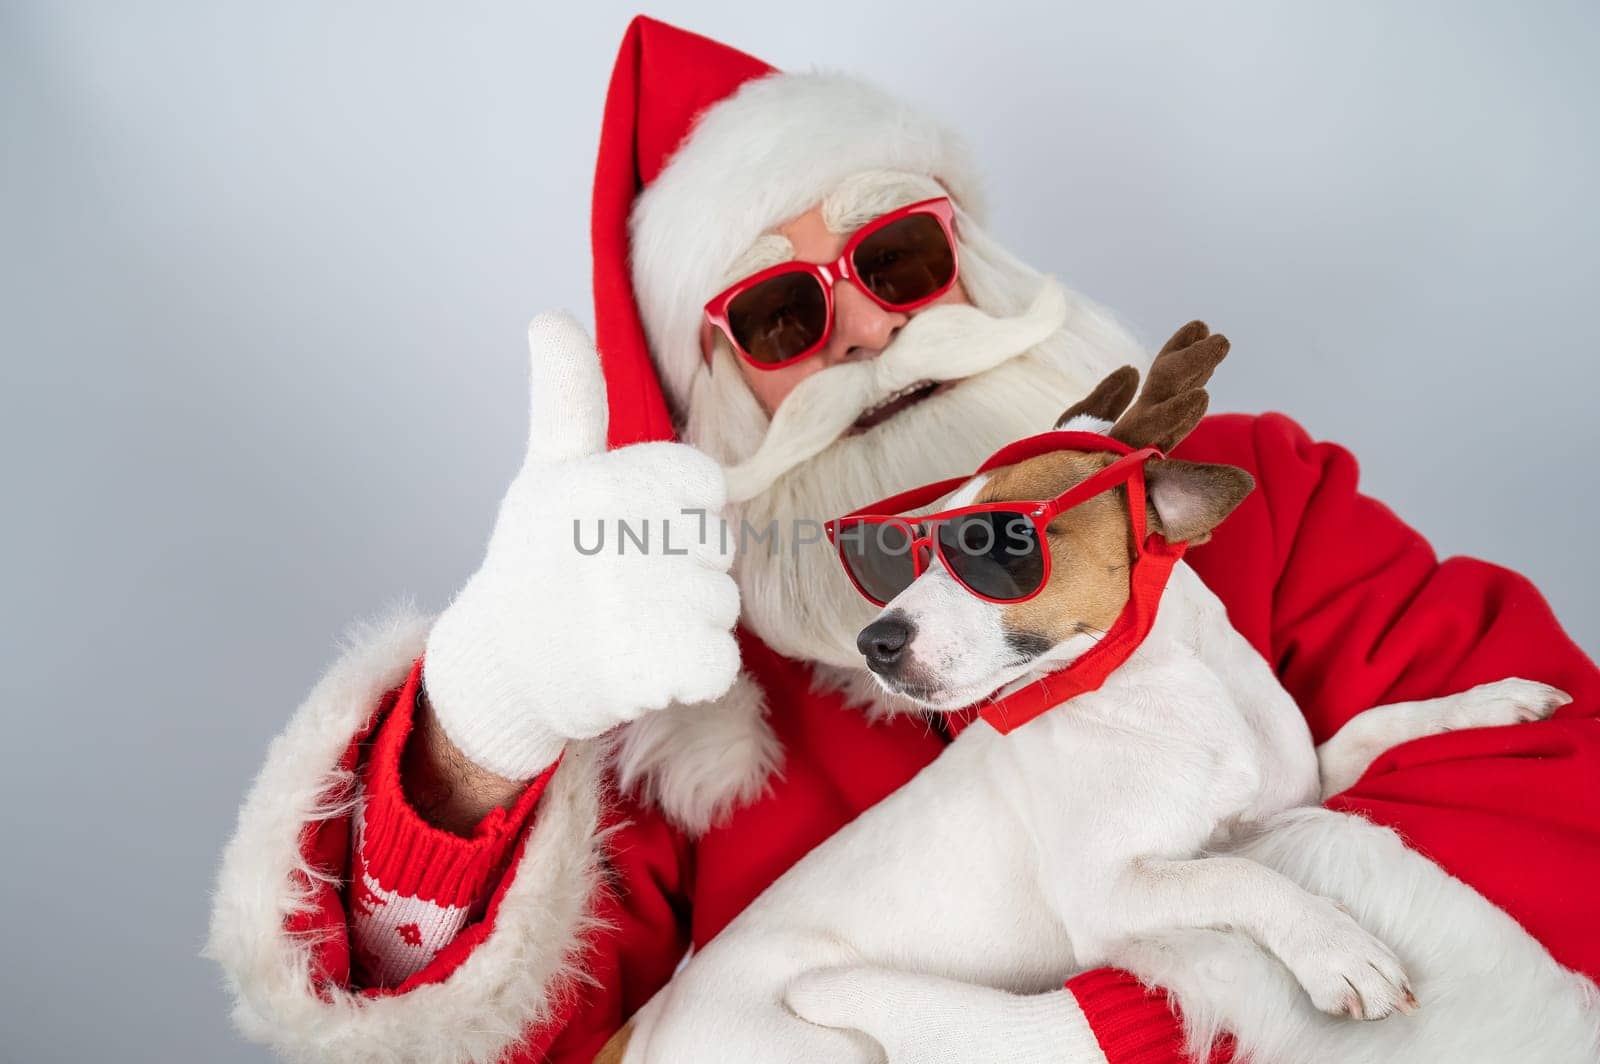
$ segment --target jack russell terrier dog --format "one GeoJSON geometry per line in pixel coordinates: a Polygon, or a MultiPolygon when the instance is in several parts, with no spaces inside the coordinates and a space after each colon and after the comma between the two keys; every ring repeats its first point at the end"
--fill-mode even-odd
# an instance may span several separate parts
{"type": "Polygon", "coordinates": [[[852,581],[882,610],[857,643],[880,686],[933,711],[952,714],[986,700],[983,726],[965,727],[935,763],[799,861],[695,956],[608,1047],[631,1062],[816,1062],[860,1055],[859,1034],[806,1023],[785,1007],[786,988],[807,971],[862,963],[1032,994],[1059,987],[1072,971],[1125,961],[1140,942],[1187,928],[1221,928],[1247,936],[1281,963],[1320,1011],[1370,1021],[1419,1007],[1399,959],[1340,906],[1227,846],[1277,816],[1349,787],[1388,746],[1443,730],[1544,718],[1568,699],[1551,686],[1512,679],[1441,699],[1369,709],[1316,749],[1302,715],[1265,660],[1230,624],[1220,601],[1181,560],[1184,545],[1202,542],[1254,487],[1243,469],[1165,458],[1206,411],[1205,385],[1228,343],[1194,322],[1155,359],[1141,394],[1137,371],[1125,366],[1062,416],[1055,431],[1005,448],[972,477],[905,493],[828,526],[852,581]]]}

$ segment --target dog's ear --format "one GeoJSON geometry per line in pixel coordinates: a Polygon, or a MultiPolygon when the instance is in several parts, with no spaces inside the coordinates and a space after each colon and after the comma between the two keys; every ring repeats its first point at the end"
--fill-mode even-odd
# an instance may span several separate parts
{"type": "Polygon", "coordinates": [[[1139,374],[1133,366],[1122,366],[1103,379],[1088,396],[1067,409],[1058,419],[1054,427],[1059,430],[1072,429],[1101,432],[1109,428],[1127,408],[1137,392],[1139,383],[1139,374]]]}
{"type": "Polygon", "coordinates": [[[1133,447],[1153,446],[1165,452],[1185,438],[1205,414],[1209,401],[1205,386],[1214,370],[1229,352],[1229,341],[1221,334],[1212,334],[1204,322],[1193,321],[1179,329],[1156,356],[1138,397],[1109,431],[1109,435],[1133,447]]]}
{"type": "Polygon", "coordinates": [[[1152,530],[1159,532],[1170,542],[1202,543],[1209,539],[1213,530],[1246,498],[1254,486],[1253,477],[1243,469],[1228,465],[1167,459],[1149,461],[1145,467],[1148,520],[1152,530]]]}

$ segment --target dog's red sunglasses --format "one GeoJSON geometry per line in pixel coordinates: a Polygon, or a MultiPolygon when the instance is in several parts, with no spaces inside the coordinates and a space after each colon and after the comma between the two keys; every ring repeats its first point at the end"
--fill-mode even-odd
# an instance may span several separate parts
{"type": "Polygon", "coordinates": [[[1135,448],[1095,433],[1054,431],[1013,443],[989,458],[974,475],[1059,450],[1107,452],[1119,455],[1113,463],[1051,499],[998,502],[967,506],[918,517],[900,515],[930,504],[972,479],[966,476],[930,484],[885,499],[826,524],[826,532],[855,588],[868,600],[883,607],[925,572],[935,556],[967,591],[988,602],[1011,605],[1035,597],[1048,582],[1051,562],[1045,530],[1059,514],[1121,484],[1126,484],[1134,541],[1142,554],[1146,542],[1144,463],[1163,455],[1156,447],[1135,448]]]}
{"type": "Polygon", "coordinates": [[[838,260],[828,265],[791,260],[750,275],[713,297],[705,306],[706,320],[725,334],[738,355],[757,370],[776,370],[816,354],[827,342],[835,325],[834,285],[847,279],[886,311],[909,312],[939,298],[953,286],[958,276],[953,203],[942,197],[910,204],[872,220],[853,233],[838,260]]]}

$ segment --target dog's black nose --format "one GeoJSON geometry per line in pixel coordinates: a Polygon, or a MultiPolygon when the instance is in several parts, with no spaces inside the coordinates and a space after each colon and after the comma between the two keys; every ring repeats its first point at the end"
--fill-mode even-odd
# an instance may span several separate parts
{"type": "Polygon", "coordinates": [[[880,674],[891,672],[901,663],[907,647],[915,632],[914,627],[903,614],[891,613],[875,621],[860,632],[857,641],[858,650],[866,659],[869,669],[880,674]]]}

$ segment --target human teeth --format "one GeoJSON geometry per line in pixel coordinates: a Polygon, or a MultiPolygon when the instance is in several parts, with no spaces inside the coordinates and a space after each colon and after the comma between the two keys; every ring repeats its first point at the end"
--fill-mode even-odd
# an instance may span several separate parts
{"type": "Polygon", "coordinates": [[[914,393],[927,387],[935,382],[924,380],[909,385],[897,391],[882,399],[864,412],[863,417],[869,416],[878,412],[890,405],[914,393]]]}

